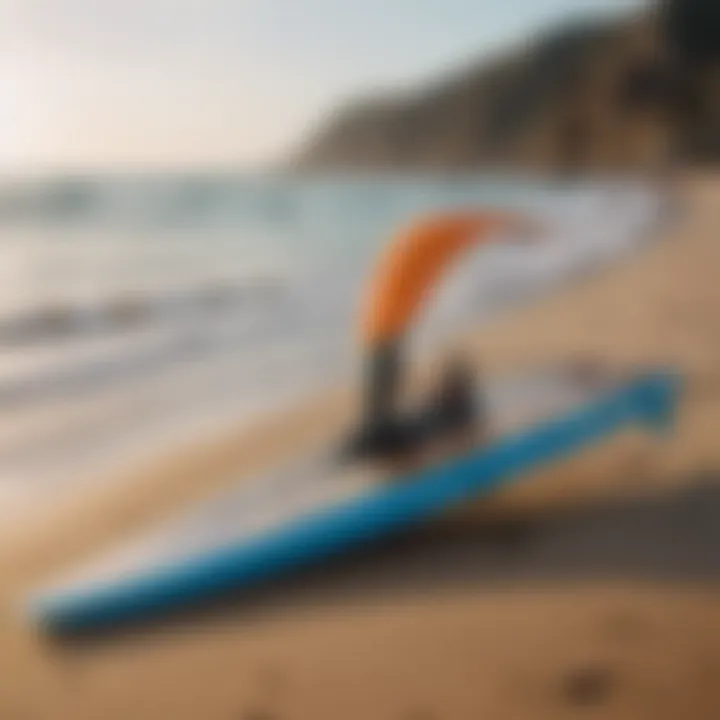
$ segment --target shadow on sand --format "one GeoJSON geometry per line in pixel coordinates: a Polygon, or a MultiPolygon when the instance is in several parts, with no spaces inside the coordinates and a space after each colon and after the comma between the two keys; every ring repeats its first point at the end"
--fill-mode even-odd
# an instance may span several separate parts
{"type": "Polygon", "coordinates": [[[507,521],[443,523],[389,541],[255,589],[234,594],[150,622],[110,628],[98,633],[53,638],[64,647],[80,648],[100,642],[156,633],[229,622],[249,623],[274,615],[299,613],[311,609],[348,606],[406,595],[422,595],[459,588],[520,588],[557,583],[629,581],[655,584],[714,585],[720,578],[720,485],[715,477],[698,478],[688,488],[659,496],[619,500],[600,506],[507,521]]]}

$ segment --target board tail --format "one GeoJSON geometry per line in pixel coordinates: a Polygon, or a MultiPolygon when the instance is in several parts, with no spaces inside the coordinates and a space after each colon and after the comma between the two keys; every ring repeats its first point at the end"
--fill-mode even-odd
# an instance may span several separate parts
{"type": "Polygon", "coordinates": [[[631,401],[636,407],[642,420],[649,429],[661,435],[666,435],[672,432],[675,428],[680,396],[682,391],[682,379],[678,373],[668,370],[659,370],[643,376],[634,389],[631,401]]]}

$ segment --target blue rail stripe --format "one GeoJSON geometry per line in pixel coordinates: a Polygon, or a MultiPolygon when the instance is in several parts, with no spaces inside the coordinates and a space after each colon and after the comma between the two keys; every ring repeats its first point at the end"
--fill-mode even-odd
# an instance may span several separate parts
{"type": "Polygon", "coordinates": [[[306,566],[423,521],[517,479],[522,474],[579,451],[628,426],[639,424],[658,431],[668,427],[673,419],[680,388],[679,378],[671,373],[657,372],[637,377],[604,396],[565,415],[507,437],[456,460],[432,467],[396,482],[374,486],[359,497],[312,514],[245,541],[221,547],[118,580],[62,593],[48,592],[30,600],[28,609],[32,617],[51,630],[71,631],[146,617],[233,589],[252,586],[290,570],[306,566]]]}

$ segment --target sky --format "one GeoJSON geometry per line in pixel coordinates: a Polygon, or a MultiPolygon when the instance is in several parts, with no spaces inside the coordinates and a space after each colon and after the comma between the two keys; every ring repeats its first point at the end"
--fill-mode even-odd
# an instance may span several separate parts
{"type": "Polygon", "coordinates": [[[619,13],[638,6],[641,0],[0,0],[0,169],[30,169],[203,166],[220,164],[252,167],[281,157],[311,133],[333,108],[355,97],[410,86],[524,39],[544,28],[579,15],[619,13]]]}

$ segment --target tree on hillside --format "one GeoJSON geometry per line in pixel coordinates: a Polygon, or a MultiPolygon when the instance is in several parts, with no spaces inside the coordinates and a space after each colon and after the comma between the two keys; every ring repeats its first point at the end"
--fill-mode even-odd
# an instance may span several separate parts
{"type": "Polygon", "coordinates": [[[720,2],[716,0],[663,0],[661,7],[663,34],[671,52],[675,55],[677,60],[689,66],[697,67],[720,62],[720,2]]]}
{"type": "Polygon", "coordinates": [[[673,112],[677,125],[677,149],[681,156],[692,157],[716,157],[720,152],[717,127],[720,120],[717,116],[718,74],[720,70],[720,0],[661,0],[660,11],[660,28],[672,69],[673,112]]]}

